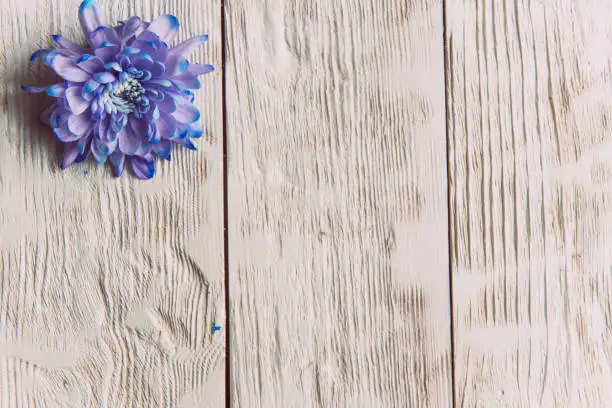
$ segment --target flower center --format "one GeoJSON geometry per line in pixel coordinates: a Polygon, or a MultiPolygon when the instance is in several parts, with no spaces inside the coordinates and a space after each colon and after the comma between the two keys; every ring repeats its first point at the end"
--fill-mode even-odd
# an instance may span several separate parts
{"type": "Polygon", "coordinates": [[[130,113],[135,109],[135,105],[141,100],[142,96],[145,92],[145,90],[141,84],[135,79],[130,77],[120,84],[109,94],[109,98],[118,111],[125,113],[130,113]]]}

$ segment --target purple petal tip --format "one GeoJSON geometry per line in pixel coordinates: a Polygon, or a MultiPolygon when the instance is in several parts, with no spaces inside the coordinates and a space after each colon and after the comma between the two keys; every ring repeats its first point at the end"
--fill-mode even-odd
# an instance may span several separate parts
{"type": "Polygon", "coordinates": [[[89,7],[96,7],[96,0],[85,0],[81,3],[80,7],[81,9],[89,7]]]}
{"type": "Polygon", "coordinates": [[[180,24],[178,19],[176,16],[168,14],[166,17],[168,18],[168,20],[173,28],[178,28],[180,24]]]}

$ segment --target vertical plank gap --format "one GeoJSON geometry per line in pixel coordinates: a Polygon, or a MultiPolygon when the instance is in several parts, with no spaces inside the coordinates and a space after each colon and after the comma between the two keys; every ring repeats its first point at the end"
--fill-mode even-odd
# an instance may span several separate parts
{"type": "Polygon", "coordinates": [[[447,48],[447,7],[446,0],[442,0],[443,39],[442,37],[443,53],[444,74],[445,90],[444,94],[445,102],[445,125],[446,147],[447,193],[447,220],[448,240],[447,242],[449,255],[448,259],[449,281],[449,299],[450,321],[450,355],[451,359],[450,363],[451,375],[451,406],[456,408],[456,397],[455,390],[456,386],[455,363],[455,340],[454,321],[455,317],[454,310],[453,281],[453,257],[452,252],[453,238],[451,206],[451,166],[449,112],[450,108],[449,89],[450,84],[448,76],[449,62],[450,55],[447,48]]]}
{"type": "Polygon", "coordinates": [[[229,261],[229,240],[228,233],[229,229],[228,204],[228,164],[227,160],[228,150],[227,123],[227,103],[226,80],[227,44],[226,15],[225,17],[225,0],[220,0],[220,7],[222,46],[221,54],[222,66],[222,128],[223,146],[222,150],[223,186],[223,218],[224,230],[223,230],[225,289],[225,306],[226,312],[225,333],[226,339],[225,380],[226,408],[231,408],[231,379],[230,370],[231,366],[230,353],[230,316],[229,261]]]}

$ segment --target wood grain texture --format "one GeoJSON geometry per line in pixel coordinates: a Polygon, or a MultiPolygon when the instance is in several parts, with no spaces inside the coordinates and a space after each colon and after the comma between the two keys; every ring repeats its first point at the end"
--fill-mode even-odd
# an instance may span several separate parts
{"type": "MultiPolygon", "coordinates": [[[[223,255],[221,72],[207,76],[197,97],[208,139],[199,141],[199,153],[176,149],[171,164],[157,163],[158,175],[145,183],[126,173],[121,179],[114,179],[109,168],[89,162],[59,171],[59,150],[49,129],[37,123],[37,116],[48,100],[20,92],[19,83],[50,83],[53,74],[39,66],[29,67],[29,54],[41,46],[52,44],[48,34],[59,33],[75,39],[82,39],[77,14],[80,0],[2,0],[0,35],[0,407],[221,407],[224,403],[225,332],[212,333],[212,322],[225,326],[223,255]]],[[[195,54],[193,59],[221,66],[220,2],[216,1],[178,0],[98,0],[110,23],[134,14],[149,20],[163,13],[177,14],[182,25],[179,41],[204,32],[210,34],[210,41],[195,54]]]]}
{"type": "Polygon", "coordinates": [[[611,111],[612,4],[604,0],[574,1],[533,0],[517,1],[480,0],[476,1],[448,0],[447,5],[447,89],[449,100],[451,214],[456,380],[455,398],[459,407],[599,407],[610,406],[612,374],[612,300],[611,295],[612,243],[612,154],[611,111]]]}
{"type": "Polygon", "coordinates": [[[232,401],[235,407],[442,407],[451,405],[449,303],[442,7],[440,1],[399,0],[390,2],[306,0],[227,0],[225,10],[228,31],[227,106],[229,213],[230,345],[232,401]]]}

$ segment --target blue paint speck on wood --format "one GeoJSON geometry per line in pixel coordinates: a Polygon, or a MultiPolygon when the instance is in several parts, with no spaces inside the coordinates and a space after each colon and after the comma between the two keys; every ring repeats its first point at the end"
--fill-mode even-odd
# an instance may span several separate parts
{"type": "Polygon", "coordinates": [[[220,331],[222,327],[218,325],[215,324],[217,323],[213,323],[212,332],[213,334],[218,331],[220,331]]]}

